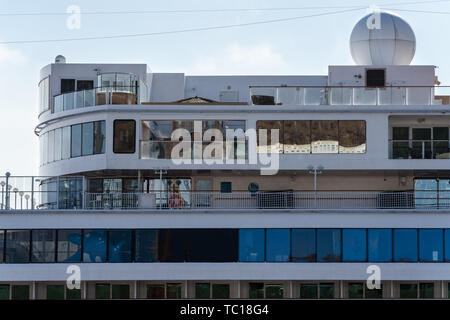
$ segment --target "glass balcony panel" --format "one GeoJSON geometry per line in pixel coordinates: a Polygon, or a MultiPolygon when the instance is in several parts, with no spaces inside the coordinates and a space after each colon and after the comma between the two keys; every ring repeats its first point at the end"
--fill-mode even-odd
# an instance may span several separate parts
{"type": "Polygon", "coordinates": [[[432,88],[428,87],[410,87],[408,88],[407,89],[407,104],[410,105],[430,105],[431,103],[431,98],[432,88]]]}
{"type": "Polygon", "coordinates": [[[406,103],[406,88],[404,87],[387,87],[383,88],[378,88],[378,104],[381,105],[405,105],[406,103]]]}
{"type": "Polygon", "coordinates": [[[348,88],[342,87],[344,88],[331,88],[329,89],[330,99],[330,104],[333,105],[352,105],[353,101],[352,100],[353,90],[352,88],[348,88]]]}
{"type": "Polygon", "coordinates": [[[59,95],[55,97],[54,102],[54,112],[60,112],[64,110],[64,95],[59,95]]]}
{"type": "Polygon", "coordinates": [[[356,105],[376,105],[377,103],[377,89],[375,88],[370,88],[362,87],[360,88],[356,87],[354,88],[353,89],[353,104],[356,105]]]}
{"type": "Polygon", "coordinates": [[[64,110],[72,110],[74,107],[74,96],[75,96],[73,92],[71,93],[67,93],[63,95],[64,103],[64,110]]]}
{"type": "Polygon", "coordinates": [[[95,89],[90,89],[92,90],[85,90],[84,93],[84,105],[85,107],[89,107],[95,105],[95,89]]]}
{"type": "Polygon", "coordinates": [[[319,88],[321,87],[317,88],[304,88],[304,104],[307,105],[326,105],[328,104],[327,97],[327,91],[325,87],[319,88]]]}
{"type": "Polygon", "coordinates": [[[74,93],[75,95],[75,107],[78,108],[83,108],[84,106],[84,92],[86,91],[79,91],[74,93]]]}
{"type": "Polygon", "coordinates": [[[114,87],[114,86],[116,82],[116,74],[114,73],[110,73],[112,74],[102,74],[98,76],[98,85],[103,88],[105,88],[114,87]]]}
{"type": "Polygon", "coordinates": [[[300,96],[301,88],[286,87],[286,88],[280,87],[282,88],[278,88],[277,100],[277,104],[285,105],[289,106],[290,105],[300,105],[302,104],[300,98],[300,96]]]}

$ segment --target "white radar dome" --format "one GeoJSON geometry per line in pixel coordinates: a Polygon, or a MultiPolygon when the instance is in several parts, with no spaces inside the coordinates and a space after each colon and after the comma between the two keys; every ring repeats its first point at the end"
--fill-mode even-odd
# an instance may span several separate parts
{"type": "Polygon", "coordinates": [[[386,11],[376,11],[367,15],[360,20],[358,22],[353,29],[350,39],[350,48],[352,57],[356,64],[361,65],[409,65],[413,58],[415,53],[416,43],[414,32],[408,23],[402,18],[394,13],[386,11]]]}

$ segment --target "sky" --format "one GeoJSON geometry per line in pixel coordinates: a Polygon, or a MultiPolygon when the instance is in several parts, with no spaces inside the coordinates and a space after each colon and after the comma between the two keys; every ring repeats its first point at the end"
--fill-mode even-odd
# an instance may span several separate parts
{"type": "Polygon", "coordinates": [[[39,70],[53,61],[58,54],[64,55],[69,63],[146,63],[153,72],[182,72],[189,75],[277,74],[326,75],[328,65],[346,65],[353,64],[349,49],[349,38],[353,27],[371,5],[394,10],[409,22],[415,32],[417,43],[415,57],[412,64],[436,65],[439,78],[443,85],[450,85],[450,66],[448,61],[450,21],[450,6],[450,1],[429,1],[425,3],[411,3],[422,1],[406,0],[399,1],[331,0],[298,1],[290,0],[230,0],[225,2],[217,0],[193,0],[189,1],[174,0],[156,1],[130,0],[126,1],[106,0],[24,0],[20,1],[0,0],[0,176],[9,171],[13,175],[38,175],[38,161],[39,157],[38,138],[33,132],[37,123],[39,70]],[[356,11],[238,27],[192,32],[114,39],[28,43],[3,43],[25,40],[63,39],[149,33],[247,23],[290,18],[346,10],[354,6],[365,7],[356,11]],[[73,5],[79,6],[81,13],[80,28],[69,28],[67,9],[73,5]],[[190,12],[142,13],[142,11],[167,11],[186,10],[190,12]],[[122,14],[89,14],[90,12],[122,12],[122,14]],[[413,10],[435,11],[440,13],[422,13],[413,10]],[[35,13],[60,13],[56,15],[35,15],[35,13]],[[234,11],[229,9],[256,9],[245,11],[234,11]],[[220,9],[220,12],[202,11],[210,9],[220,9]],[[124,12],[141,12],[136,14],[124,12]]]}

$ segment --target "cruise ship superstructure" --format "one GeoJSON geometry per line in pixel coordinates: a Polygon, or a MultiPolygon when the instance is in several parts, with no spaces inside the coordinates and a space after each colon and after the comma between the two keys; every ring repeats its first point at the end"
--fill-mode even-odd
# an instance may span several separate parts
{"type": "Polygon", "coordinates": [[[193,76],[180,73],[153,73],[147,64],[68,63],[62,55],[41,70],[39,86],[40,104],[38,123],[34,130],[40,141],[39,177],[21,177],[1,176],[0,253],[0,299],[223,298],[450,298],[450,99],[434,65],[409,65],[415,50],[415,37],[404,20],[390,13],[381,13],[383,31],[354,29],[351,43],[356,65],[329,66],[328,74],[313,76],[193,76]],[[67,289],[66,281],[79,275],[80,289],[67,289]],[[173,156],[181,145],[182,160],[174,161],[173,156]],[[376,287],[368,288],[367,279],[376,287]]]}

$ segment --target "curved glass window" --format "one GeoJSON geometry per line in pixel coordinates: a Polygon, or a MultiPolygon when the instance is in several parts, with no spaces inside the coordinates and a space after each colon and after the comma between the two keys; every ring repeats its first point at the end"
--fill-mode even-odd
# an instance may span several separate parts
{"type": "Polygon", "coordinates": [[[82,134],[82,129],[81,124],[76,124],[78,125],[72,125],[71,128],[71,157],[77,157],[81,156],[82,137],[81,132],[82,134]]]}
{"type": "Polygon", "coordinates": [[[92,155],[94,150],[94,124],[93,122],[89,122],[87,123],[83,123],[82,126],[82,140],[81,144],[82,150],[81,155],[84,156],[88,155],[92,155]]]}
{"type": "Polygon", "coordinates": [[[368,229],[368,260],[372,262],[387,262],[392,261],[392,229],[368,229]]]}
{"type": "Polygon", "coordinates": [[[343,241],[342,261],[356,262],[367,261],[367,236],[366,229],[343,229],[342,235],[343,241]]]}
{"type": "Polygon", "coordinates": [[[244,262],[263,262],[265,258],[265,229],[239,229],[239,261],[244,262]]]}
{"type": "Polygon", "coordinates": [[[394,262],[418,262],[418,242],[417,229],[394,229],[394,251],[393,249],[394,257],[394,262]]]}
{"type": "Polygon", "coordinates": [[[341,260],[341,229],[317,229],[317,262],[337,262],[341,260]]]}
{"type": "Polygon", "coordinates": [[[420,261],[435,262],[439,261],[443,261],[443,248],[444,244],[443,237],[443,230],[439,229],[419,229],[419,257],[420,261]]]}
{"type": "Polygon", "coordinates": [[[289,261],[290,255],[290,229],[266,229],[266,261],[271,262],[284,262],[289,261]]]}
{"type": "Polygon", "coordinates": [[[107,239],[106,230],[92,229],[94,230],[85,230],[83,240],[83,262],[106,262],[106,255],[107,239]]]}

